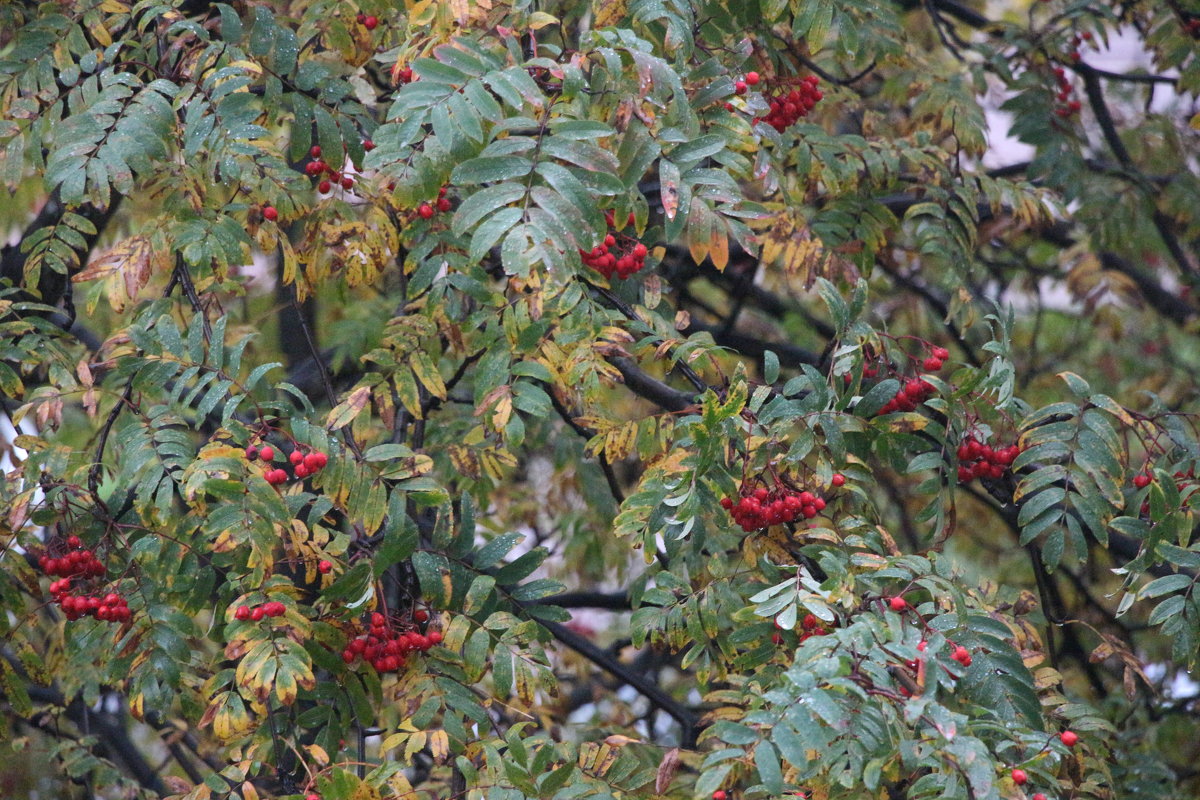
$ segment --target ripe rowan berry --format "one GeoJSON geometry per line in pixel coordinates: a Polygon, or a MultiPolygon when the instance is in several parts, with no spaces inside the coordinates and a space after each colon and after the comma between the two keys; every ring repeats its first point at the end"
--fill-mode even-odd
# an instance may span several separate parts
{"type": "Polygon", "coordinates": [[[318,563],[318,571],[322,574],[328,574],[332,570],[333,566],[332,562],[327,560],[323,560],[318,563]]]}
{"type": "Polygon", "coordinates": [[[331,191],[332,185],[330,181],[326,179],[327,180],[321,180],[318,185],[318,192],[321,194],[327,194],[331,191]]]}
{"type": "Polygon", "coordinates": [[[844,475],[840,473],[835,473],[832,477],[831,481],[831,485],[835,487],[841,487],[845,485],[846,480],[844,475]]]}
{"type": "Polygon", "coordinates": [[[259,457],[262,461],[267,462],[273,461],[274,455],[274,449],[270,446],[265,446],[259,450],[259,457]]]}
{"type": "Polygon", "coordinates": [[[1060,739],[1065,746],[1072,747],[1078,742],[1078,735],[1074,732],[1070,730],[1065,730],[1060,735],[1060,739]]]}
{"type": "Polygon", "coordinates": [[[251,620],[256,622],[262,620],[266,613],[262,606],[258,606],[251,611],[251,620]]]}
{"type": "Polygon", "coordinates": [[[735,81],[735,94],[742,95],[746,93],[748,87],[746,82],[741,80],[735,81]]]}
{"type": "Polygon", "coordinates": [[[276,208],[270,205],[263,207],[262,212],[263,218],[268,221],[276,221],[278,217],[278,212],[276,208]]]}
{"type": "Polygon", "coordinates": [[[368,152],[372,151],[375,147],[374,142],[370,139],[364,139],[362,143],[363,150],[368,152]]]}
{"type": "Polygon", "coordinates": [[[1012,770],[1011,776],[1015,784],[1019,785],[1024,785],[1027,781],[1027,775],[1024,770],[1017,768],[1012,770]]]}
{"type": "Polygon", "coordinates": [[[1139,489],[1144,488],[1150,484],[1152,479],[1149,475],[1144,473],[1138,475],[1133,478],[1132,482],[1135,487],[1139,489]]]}
{"type": "Polygon", "coordinates": [[[746,72],[745,79],[745,83],[750,86],[754,86],[758,84],[760,80],[760,75],[755,71],[746,72]]]}
{"type": "Polygon", "coordinates": [[[908,602],[901,596],[895,596],[889,599],[889,606],[893,611],[900,612],[908,608],[908,602]]]}
{"type": "Polygon", "coordinates": [[[423,219],[427,220],[433,217],[435,213],[433,207],[427,203],[422,203],[418,209],[418,215],[423,219]]]}
{"type": "Polygon", "coordinates": [[[727,800],[727,793],[723,790],[718,790],[713,792],[712,796],[712,800],[727,800]]]}
{"type": "Polygon", "coordinates": [[[322,154],[322,149],[320,145],[313,144],[310,148],[309,152],[309,156],[314,159],[319,159],[322,154]]]}
{"type": "Polygon", "coordinates": [[[379,22],[378,18],[373,15],[367,15],[363,21],[363,26],[369,30],[374,30],[377,26],[379,22]]]}
{"type": "Polygon", "coordinates": [[[250,619],[251,615],[251,609],[245,605],[240,605],[235,612],[235,617],[237,620],[244,621],[250,619]]]}

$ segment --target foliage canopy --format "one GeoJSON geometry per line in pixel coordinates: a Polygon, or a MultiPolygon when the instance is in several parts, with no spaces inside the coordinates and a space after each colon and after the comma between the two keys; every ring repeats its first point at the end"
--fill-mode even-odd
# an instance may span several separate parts
{"type": "Polygon", "coordinates": [[[1197,153],[1200,3],[1067,0],[1006,4],[945,0],[438,0],[246,2],[64,2],[0,4],[0,219],[15,232],[0,261],[0,393],[12,434],[0,496],[0,725],[22,760],[0,759],[10,796],[499,800],[604,798],[1194,798],[1200,729],[1196,699],[1172,689],[1200,655],[1200,538],[1196,533],[1198,207],[1197,153]],[[998,165],[988,139],[1003,118],[1030,155],[998,165]],[[1118,44],[1144,55],[1144,66],[1121,71],[1097,66],[1118,44]]]}

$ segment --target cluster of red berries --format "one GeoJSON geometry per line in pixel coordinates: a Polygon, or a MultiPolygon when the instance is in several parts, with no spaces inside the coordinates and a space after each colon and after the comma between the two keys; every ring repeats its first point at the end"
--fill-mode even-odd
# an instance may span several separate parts
{"type": "Polygon", "coordinates": [[[58,557],[43,554],[37,561],[43,573],[60,578],[51,583],[49,589],[55,601],[62,609],[68,620],[75,620],[87,615],[102,621],[125,622],[130,620],[131,614],[126,601],[120,594],[110,591],[105,594],[72,594],[74,581],[85,582],[105,575],[106,569],[90,550],[83,549],[80,538],[71,534],[65,540],[69,551],[58,557]]]}
{"type": "MultiPolygon", "coordinates": [[[[799,638],[799,642],[803,642],[812,637],[827,635],[829,632],[815,615],[810,613],[805,615],[801,622],[802,633],[799,638]]],[[[783,641],[783,636],[777,631],[772,634],[771,640],[775,644],[781,644],[783,641]]],[[[783,628],[776,619],[775,626],[778,630],[783,630],[783,628]]]]}
{"type": "Polygon", "coordinates": [[[968,435],[958,447],[957,456],[960,463],[958,469],[958,483],[967,483],[976,478],[984,478],[999,479],[1005,472],[1023,449],[1016,443],[1006,447],[996,448],[981,442],[972,435],[968,435]]]}
{"type": "Polygon", "coordinates": [[[254,607],[253,609],[245,605],[240,605],[235,612],[235,619],[242,621],[250,620],[255,622],[260,621],[265,617],[278,617],[286,614],[286,607],[284,603],[280,601],[270,601],[254,607]]]}
{"type": "Polygon", "coordinates": [[[817,77],[811,75],[802,79],[785,79],[780,81],[778,86],[766,97],[771,111],[765,116],[754,120],[755,124],[761,120],[781,133],[802,117],[807,115],[824,95],[817,87],[819,82],[817,77]]]}
{"type": "Polygon", "coordinates": [[[746,532],[765,529],[771,525],[789,523],[801,518],[812,519],[826,507],[826,501],[819,496],[807,490],[798,492],[784,487],[777,487],[773,492],[762,486],[752,490],[744,486],[736,503],[731,497],[722,498],[719,505],[729,511],[734,520],[746,532]]]}
{"type": "Polygon", "coordinates": [[[103,596],[95,595],[70,595],[71,578],[64,578],[51,584],[51,592],[69,621],[85,616],[91,616],[101,621],[126,622],[131,619],[131,613],[124,598],[115,592],[110,592],[103,596]]]}
{"type": "Polygon", "coordinates": [[[884,415],[895,412],[909,412],[913,411],[936,391],[933,385],[923,379],[913,378],[906,381],[892,398],[879,409],[876,415],[884,415]]]}
{"type": "MultiPolygon", "coordinates": [[[[315,474],[327,465],[328,459],[327,455],[321,451],[304,452],[298,447],[289,456],[289,460],[293,467],[295,478],[302,479],[315,474]]],[[[249,460],[261,459],[264,463],[271,464],[275,456],[275,450],[270,446],[258,447],[250,444],[245,450],[245,457],[249,460]]],[[[274,468],[266,471],[264,478],[270,485],[277,485],[285,483],[289,478],[287,472],[280,468],[274,468]]]]}
{"type": "Polygon", "coordinates": [[[447,187],[442,186],[439,190],[437,199],[433,201],[421,204],[417,209],[417,213],[422,219],[429,220],[438,212],[444,213],[450,211],[452,206],[451,201],[446,197],[447,191],[447,187]]]}
{"type": "Polygon", "coordinates": [[[364,27],[368,30],[373,30],[379,25],[379,20],[377,16],[364,14],[360,12],[356,16],[356,22],[364,27]]]}
{"type": "Polygon", "coordinates": [[[1068,58],[1073,62],[1078,63],[1081,59],[1081,54],[1080,50],[1084,42],[1092,43],[1094,37],[1091,32],[1084,32],[1081,34],[1076,34],[1072,36],[1071,43],[1072,48],[1068,53],[1068,58]]]}
{"type": "MultiPolygon", "coordinates": [[[[313,145],[309,152],[311,159],[305,166],[305,172],[309,177],[318,178],[317,189],[320,194],[328,194],[336,184],[346,191],[352,189],[356,183],[351,175],[344,174],[322,159],[322,148],[318,145],[313,145]]],[[[369,151],[373,150],[375,146],[372,140],[364,139],[362,143],[364,150],[369,151]]]]}
{"type": "Polygon", "coordinates": [[[750,87],[756,86],[761,81],[761,76],[756,71],[750,71],[745,74],[744,78],[735,82],[735,93],[739,95],[744,95],[750,87]]]}
{"type": "Polygon", "coordinates": [[[1055,67],[1054,72],[1058,88],[1056,95],[1057,105],[1053,112],[1060,117],[1066,118],[1079,113],[1082,107],[1081,101],[1074,98],[1074,88],[1066,75],[1066,70],[1061,67],[1055,67]]]}
{"type": "MultiPolygon", "coordinates": [[[[378,673],[395,672],[405,666],[407,654],[415,651],[424,652],[443,641],[443,635],[436,630],[424,636],[415,630],[401,631],[391,625],[389,620],[382,613],[374,612],[371,616],[370,631],[351,640],[341,654],[343,661],[351,665],[357,658],[370,663],[378,673]]],[[[413,613],[414,621],[425,622],[429,615],[421,609],[413,613]]]]}
{"type": "Polygon", "coordinates": [[[106,570],[103,564],[97,559],[92,551],[81,548],[81,541],[76,535],[67,536],[66,543],[71,550],[58,558],[45,554],[38,559],[39,566],[45,574],[66,578],[87,578],[104,576],[106,570]]]}
{"type": "MultiPolygon", "coordinates": [[[[648,250],[644,244],[630,236],[618,233],[614,228],[614,213],[610,210],[604,213],[609,227],[609,231],[602,243],[589,251],[579,250],[583,263],[601,273],[607,279],[611,279],[614,275],[623,279],[643,269],[648,250]]],[[[634,223],[634,214],[630,212],[627,222],[627,227],[634,223]]]]}

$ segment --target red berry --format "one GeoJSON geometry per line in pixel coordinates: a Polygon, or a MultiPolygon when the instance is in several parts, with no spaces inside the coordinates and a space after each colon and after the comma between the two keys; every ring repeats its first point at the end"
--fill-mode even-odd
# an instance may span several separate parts
{"type": "Polygon", "coordinates": [[[1024,770],[1018,768],[1011,771],[1011,776],[1015,784],[1019,785],[1024,785],[1027,781],[1027,775],[1024,770]]]}
{"type": "Polygon", "coordinates": [[[422,218],[427,220],[434,216],[434,209],[429,203],[422,203],[418,209],[418,215],[422,218]]]}
{"type": "Polygon", "coordinates": [[[371,139],[365,139],[362,143],[363,149],[368,152],[374,149],[375,145],[371,139]]]}
{"type": "Polygon", "coordinates": [[[316,453],[309,453],[303,457],[302,461],[304,465],[309,471],[311,473],[317,471],[320,467],[318,466],[319,462],[319,459],[316,453]]]}
{"type": "Polygon", "coordinates": [[[297,449],[292,451],[288,456],[289,460],[293,465],[297,465],[304,461],[304,454],[297,449]]]}
{"type": "Polygon", "coordinates": [[[258,447],[251,445],[246,448],[244,454],[246,459],[252,461],[258,458],[259,454],[258,447]]]}
{"type": "Polygon", "coordinates": [[[427,639],[431,644],[435,645],[441,643],[443,640],[443,634],[437,631],[433,631],[428,635],[427,639]]]}
{"type": "Polygon", "coordinates": [[[889,601],[889,606],[893,611],[900,612],[905,610],[908,606],[907,600],[901,596],[894,596],[889,601]]]}
{"type": "Polygon", "coordinates": [[[739,95],[745,94],[747,90],[747,82],[740,80],[735,83],[735,93],[739,95]]]}
{"type": "Polygon", "coordinates": [[[305,800],[321,800],[321,796],[314,792],[306,795],[305,800]]]}
{"type": "Polygon", "coordinates": [[[917,646],[917,650],[923,652],[927,649],[927,641],[921,640],[917,646]]]}
{"type": "Polygon", "coordinates": [[[1046,794],[1040,793],[1036,793],[1032,796],[1032,800],[1047,800],[1046,794]]]}
{"type": "Polygon", "coordinates": [[[295,467],[295,477],[301,479],[307,477],[310,473],[308,469],[301,463],[295,467]]]}
{"type": "Polygon", "coordinates": [[[754,86],[758,84],[760,80],[760,74],[754,71],[746,72],[745,78],[745,82],[750,86],[754,86]]]}
{"type": "Polygon", "coordinates": [[[781,634],[777,633],[773,633],[771,639],[772,643],[777,645],[782,643],[784,640],[781,634]]]}
{"type": "Polygon", "coordinates": [[[831,485],[835,487],[843,487],[846,481],[845,476],[840,473],[835,473],[832,477],[831,481],[831,485]]]}
{"type": "Polygon", "coordinates": [[[373,15],[367,15],[364,20],[362,24],[369,30],[374,30],[377,26],[379,21],[377,17],[373,15]]]}
{"type": "Polygon", "coordinates": [[[446,212],[451,209],[451,201],[445,197],[440,197],[436,202],[437,211],[446,212]]]}
{"type": "Polygon", "coordinates": [[[952,658],[957,661],[965,667],[970,666],[972,659],[969,651],[965,647],[959,646],[953,651],[952,658]]]}
{"type": "Polygon", "coordinates": [[[413,618],[415,622],[422,623],[426,622],[429,618],[428,612],[423,609],[418,609],[413,612],[413,618]]]}
{"type": "Polygon", "coordinates": [[[1074,732],[1070,730],[1066,730],[1060,734],[1060,739],[1065,746],[1072,747],[1078,742],[1078,735],[1074,732]]]}
{"type": "Polygon", "coordinates": [[[251,615],[251,610],[248,606],[242,605],[235,610],[235,619],[243,621],[250,619],[251,615]]]}
{"type": "Polygon", "coordinates": [[[1133,478],[1133,485],[1139,489],[1144,488],[1151,483],[1151,479],[1149,475],[1145,474],[1139,474],[1133,478]]]}
{"type": "Polygon", "coordinates": [[[354,181],[352,177],[348,176],[343,176],[341,180],[341,185],[343,189],[347,190],[352,189],[354,185],[354,181]]]}
{"type": "Polygon", "coordinates": [[[79,537],[75,535],[68,536],[66,541],[68,546],[73,549],[79,548],[81,545],[81,541],[79,537]]]}
{"type": "Polygon", "coordinates": [[[931,351],[931,355],[935,358],[945,361],[949,358],[950,354],[946,348],[938,346],[934,346],[931,351]]]}
{"type": "Polygon", "coordinates": [[[256,621],[261,621],[266,613],[262,605],[254,608],[251,612],[251,620],[256,621]]]}
{"type": "Polygon", "coordinates": [[[331,571],[333,566],[331,562],[327,560],[323,560],[318,563],[318,571],[322,574],[327,574],[331,571]]]}
{"type": "Polygon", "coordinates": [[[267,462],[273,461],[274,455],[274,449],[270,446],[265,446],[259,450],[259,457],[262,461],[267,462]]]}
{"type": "Polygon", "coordinates": [[[322,149],[320,145],[313,144],[310,149],[309,152],[310,157],[314,159],[319,159],[322,154],[322,149]]]}
{"type": "Polygon", "coordinates": [[[318,192],[322,194],[326,194],[330,192],[332,187],[330,180],[321,180],[318,185],[318,192]]]}
{"type": "Polygon", "coordinates": [[[923,363],[923,368],[928,372],[935,372],[941,369],[943,365],[942,360],[932,356],[925,359],[923,363]]]}
{"type": "Polygon", "coordinates": [[[322,452],[316,452],[315,454],[317,462],[317,469],[321,469],[325,467],[328,461],[326,454],[322,452]]]}
{"type": "Polygon", "coordinates": [[[727,793],[723,790],[718,790],[713,792],[712,796],[712,800],[727,800],[727,793]]]}

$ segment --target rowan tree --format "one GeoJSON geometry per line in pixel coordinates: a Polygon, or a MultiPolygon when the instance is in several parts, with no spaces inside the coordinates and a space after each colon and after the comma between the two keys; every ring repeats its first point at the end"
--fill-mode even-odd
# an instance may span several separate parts
{"type": "Polygon", "coordinates": [[[462,800],[614,798],[1194,798],[1200,703],[1187,677],[1200,651],[1197,400],[1199,3],[1163,2],[908,0],[467,0],[2,3],[0,11],[0,218],[12,233],[0,259],[0,390],[7,427],[0,494],[0,694],[5,796],[462,800]],[[995,144],[1007,127],[1028,158],[995,144]],[[1114,69],[1118,46],[1142,60],[1114,69]]]}

